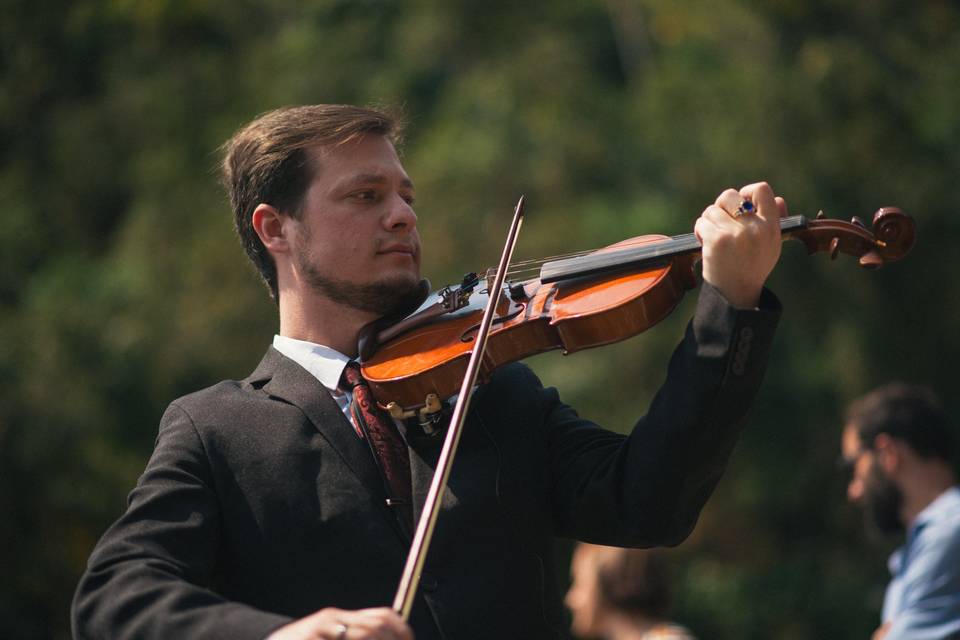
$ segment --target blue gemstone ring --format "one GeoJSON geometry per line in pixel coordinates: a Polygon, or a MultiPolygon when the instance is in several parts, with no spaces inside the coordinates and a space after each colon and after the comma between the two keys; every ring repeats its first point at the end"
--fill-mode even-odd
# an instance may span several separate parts
{"type": "Polygon", "coordinates": [[[737,209],[733,212],[733,217],[738,218],[744,215],[754,213],[756,208],[754,204],[751,200],[747,199],[742,199],[737,209]]]}

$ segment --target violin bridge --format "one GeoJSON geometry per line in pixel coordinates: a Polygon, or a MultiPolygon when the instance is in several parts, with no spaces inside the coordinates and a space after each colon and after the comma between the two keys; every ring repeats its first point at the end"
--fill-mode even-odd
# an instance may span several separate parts
{"type": "Polygon", "coordinates": [[[487,288],[487,291],[490,292],[493,290],[494,284],[496,278],[497,272],[496,268],[491,267],[486,270],[485,276],[487,288]]]}

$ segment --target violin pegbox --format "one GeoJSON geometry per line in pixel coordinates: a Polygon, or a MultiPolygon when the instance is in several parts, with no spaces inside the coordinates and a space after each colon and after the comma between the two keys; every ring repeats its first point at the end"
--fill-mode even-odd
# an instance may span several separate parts
{"type": "Polygon", "coordinates": [[[795,228],[785,227],[783,235],[801,240],[811,254],[820,251],[826,252],[833,260],[841,253],[856,257],[863,268],[876,269],[884,264],[902,259],[913,248],[916,236],[914,220],[895,207],[883,207],[874,214],[872,230],[856,215],[848,222],[827,218],[821,210],[816,217],[795,228]]]}

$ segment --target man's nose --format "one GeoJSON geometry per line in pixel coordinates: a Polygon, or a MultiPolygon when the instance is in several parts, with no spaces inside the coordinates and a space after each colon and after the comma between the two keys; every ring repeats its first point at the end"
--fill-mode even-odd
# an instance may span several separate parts
{"type": "Polygon", "coordinates": [[[417,220],[417,216],[411,204],[399,194],[395,194],[391,200],[390,207],[384,222],[385,227],[391,230],[404,229],[412,230],[416,226],[417,220]]]}

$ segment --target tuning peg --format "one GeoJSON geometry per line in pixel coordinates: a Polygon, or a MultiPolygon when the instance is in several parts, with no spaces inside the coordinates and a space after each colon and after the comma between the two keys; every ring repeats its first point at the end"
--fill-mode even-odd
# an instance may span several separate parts
{"type": "Polygon", "coordinates": [[[850,222],[855,225],[865,229],[866,227],[865,223],[862,220],[862,219],[857,216],[853,216],[850,222]]]}
{"type": "Polygon", "coordinates": [[[821,208],[816,215],[816,219],[819,220],[826,218],[826,216],[823,210],[821,208]]]}
{"type": "Polygon", "coordinates": [[[831,260],[835,260],[839,252],[839,237],[834,237],[831,241],[829,247],[829,253],[831,260]]]}

